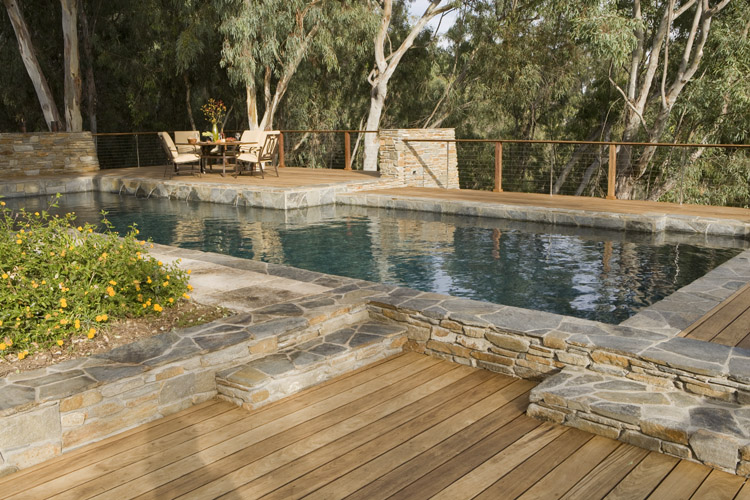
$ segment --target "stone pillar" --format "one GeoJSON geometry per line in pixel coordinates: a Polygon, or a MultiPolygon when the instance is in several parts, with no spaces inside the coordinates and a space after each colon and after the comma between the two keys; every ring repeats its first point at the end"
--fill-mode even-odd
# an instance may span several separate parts
{"type": "Polygon", "coordinates": [[[13,176],[35,176],[49,174],[76,173],[90,172],[99,170],[99,163],[93,138],[90,132],[69,133],[65,132],[54,132],[50,133],[0,133],[0,158],[2,158],[1,177],[5,178],[13,176]]]}
{"type": "Polygon", "coordinates": [[[455,140],[455,129],[397,129],[380,131],[379,169],[382,177],[397,179],[407,186],[422,187],[436,187],[454,189],[459,189],[456,146],[455,142],[445,142],[445,140],[455,140]],[[431,141],[429,142],[411,142],[416,139],[431,141]]]}

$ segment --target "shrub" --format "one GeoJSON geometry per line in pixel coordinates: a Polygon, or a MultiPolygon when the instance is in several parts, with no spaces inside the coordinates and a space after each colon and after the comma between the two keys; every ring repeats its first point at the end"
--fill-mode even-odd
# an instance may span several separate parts
{"type": "Polygon", "coordinates": [[[147,254],[147,242],[137,238],[138,230],[132,225],[128,233],[121,237],[113,231],[103,211],[100,231],[93,224],[75,225],[75,213],[53,216],[47,211],[29,213],[23,209],[12,211],[0,200],[0,351],[16,353],[22,359],[28,352],[56,344],[63,345],[70,336],[83,335],[93,338],[102,324],[117,318],[159,314],[162,310],[189,296],[188,274],[174,265],[164,265],[147,254]]]}

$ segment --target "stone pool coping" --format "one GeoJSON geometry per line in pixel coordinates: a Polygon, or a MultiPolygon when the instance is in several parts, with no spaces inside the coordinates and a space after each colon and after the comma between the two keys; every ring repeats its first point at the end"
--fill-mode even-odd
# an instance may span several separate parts
{"type": "MultiPolygon", "coordinates": [[[[566,367],[594,371],[738,405],[750,405],[750,351],[702,342],[626,325],[614,325],[347,278],[217,254],[155,245],[154,253],[161,258],[203,262],[206,275],[214,265],[258,279],[292,280],[313,285],[312,292],[276,303],[245,307],[245,312],[202,326],[165,333],[95,356],[65,362],[40,370],[10,376],[0,380],[0,473],[24,467],[217,396],[216,373],[368,318],[406,326],[408,341],[404,348],[522,378],[541,379],[566,367]]],[[[249,280],[231,293],[250,294],[257,286],[249,280]]],[[[688,446],[680,451],[685,459],[697,459],[688,446]]],[[[742,471],[750,469],[747,459],[737,462],[742,471]]],[[[745,443],[732,441],[739,448],[745,443]]]]}
{"type": "Polygon", "coordinates": [[[337,195],[346,192],[402,186],[401,182],[390,179],[380,178],[351,180],[297,187],[225,184],[218,180],[214,182],[192,182],[189,176],[166,179],[156,179],[145,176],[139,177],[131,172],[126,176],[119,176],[112,170],[74,176],[54,176],[12,179],[0,182],[0,197],[10,198],[96,191],[125,194],[146,197],[151,196],[176,199],[286,210],[332,204],[336,202],[337,195]]]}
{"type": "Polygon", "coordinates": [[[690,233],[737,238],[750,239],[750,223],[729,219],[656,213],[644,214],[629,214],[543,207],[524,206],[496,203],[491,204],[480,202],[429,199],[411,196],[396,196],[389,194],[363,192],[359,193],[344,193],[336,198],[336,203],[383,208],[398,209],[515,220],[521,221],[581,227],[592,227],[622,231],[690,233]]]}

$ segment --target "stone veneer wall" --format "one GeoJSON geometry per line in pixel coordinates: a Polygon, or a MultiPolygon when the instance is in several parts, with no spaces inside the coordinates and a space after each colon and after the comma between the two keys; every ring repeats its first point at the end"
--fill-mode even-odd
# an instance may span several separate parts
{"type": "MultiPolygon", "coordinates": [[[[583,369],[644,383],[656,391],[663,389],[701,397],[737,408],[750,404],[750,351],[684,338],[679,338],[629,327],[611,325],[553,314],[427,293],[406,294],[399,292],[372,298],[368,305],[372,319],[406,324],[408,340],[404,348],[462,364],[479,367],[507,375],[540,381],[566,368],[583,369]]],[[[744,476],[750,476],[750,440],[734,434],[706,432],[698,449],[684,440],[685,430],[657,420],[626,429],[610,419],[606,423],[585,420],[583,430],[637,444],[649,443],[651,447],[681,458],[699,462],[744,476]],[[736,457],[732,463],[715,463],[705,454],[720,448],[722,455],[736,457]]],[[[545,418],[559,422],[553,411],[546,410],[545,418]]]]}
{"type": "Polygon", "coordinates": [[[397,179],[407,186],[422,187],[437,187],[453,189],[459,189],[456,143],[443,141],[455,139],[455,129],[397,129],[397,130],[380,130],[379,170],[382,176],[397,179]],[[410,139],[423,139],[434,140],[434,142],[410,142],[410,139]]]}
{"type": "Polygon", "coordinates": [[[48,174],[71,173],[85,173],[99,170],[99,163],[93,138],[90,132],[57,132],[53,133],[0,133],[0,157],[4,157],[2,172],[3,177],[18,176],[34,176],[48,174]]]}

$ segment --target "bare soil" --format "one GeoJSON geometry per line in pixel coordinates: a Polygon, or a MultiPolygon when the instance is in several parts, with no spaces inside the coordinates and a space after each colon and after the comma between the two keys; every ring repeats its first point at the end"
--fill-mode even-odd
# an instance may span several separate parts
{"type": "Polygon", "coordinates": [[[183,301],[175,307],[165,308],[160,315],[114,321],[104,326],[100,326],[99,331],[93,339],[88,339],[86,335],[66,339],[63,346],[46,349],[30,354],[20,361],[14,353],[0,358],[0,377],[13,373],[34,370],[65,361],[111,350],[116,347],[148,337],[176,329],[189,327],[207,323],[232,314],[229,310],[220,307],[203,305],[190,301],[183,301]]]}

